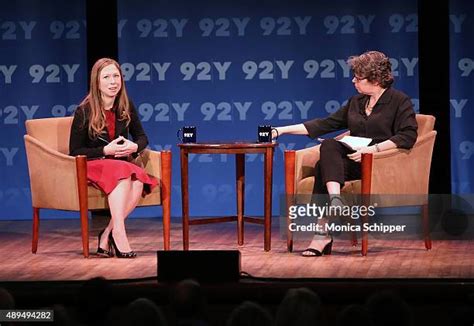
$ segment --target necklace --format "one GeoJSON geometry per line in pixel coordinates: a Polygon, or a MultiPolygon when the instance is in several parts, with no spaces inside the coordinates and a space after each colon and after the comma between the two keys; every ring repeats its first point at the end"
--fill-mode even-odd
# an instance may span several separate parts
{"type": "Polygon", "coordinates": [[[366,107],[366,112],[370,114],[372,111],[375,105],[374,103],[374,105],[370,105],[370,98],[367,102],[366,107]]]}
{"type": "Polygon", "coordinates": [[[385,90],[386,89],[382,89],[379,93],[375,95],[374,99],[374,104],[372,105],[370,105],[371,100],[372,96],[370,96],[366,104],[366,111],[369,115],[370,114],[377,103],[379,98],[381,97],[385,90]]]}

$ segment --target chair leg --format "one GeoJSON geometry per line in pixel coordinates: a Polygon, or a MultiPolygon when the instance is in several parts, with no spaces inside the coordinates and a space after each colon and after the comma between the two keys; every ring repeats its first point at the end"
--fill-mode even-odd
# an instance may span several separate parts
{"type": "Polygon", "coordinates": [[[430,235],[429,224],[429,209],[427,204],[426,204],[422,206],[423,233],[424,235],[425,248],[428,250],[432,249],[432,244],[430,235]]]}
{"type": "Polygon", "coordinates": [[[89,250],[88,215],[88,206],[87,171],[87,161],[85,156],[80,155],[76,157],[76,166],[78,186],[79,204],[79,208],[81,224],[81,230],[83,249],[83,254],[85,258],[89,258],[89,250]]]}
{"type": "Polygon", "coordinates": [[[170,198],[169,200],[168,198],[167,203],[163,203],[163,232],[164,250],[170,250],[170,210],[171,212],[170,203],[170,198]]]}
{"type": "MultiPolygon", "coordinates": [[[[364,229],[362,231],[361,252],[362,256],[367,256],[368,250],[368,231],[364,229]]],[[[366,214],[361,214],[361,225],[365,225],[369,222],[368,219],[368,215],[366,214]]],[[[368,207],[369,203],[369,202],[366,194],[364,197],[363,195],[363,206],[368,207]]]]}
{"type": "Polygon", "coordinates": [[[351,235],[351,245],[354,247],[358,245],[357,233],[356,232],[352,232],[351,235]]]}
{"type": "Polygon", "coordinates": [[[170,250],[170,229],[171,207],[171,166],[172,162],[171,157],[171,151],[161,151],[161,170],[162,181],[161,194],[162,198],[163,220],[163,232],[164,250],[170,250]]]}
{"type": "Polygon", "coordinates": [[[83,249],[83,254],[85,258],[89,258],[89,246],[88,225],[88,210],[81,210],[80,212],[81,226],[81,230],[83,249]]]}
{"type": "MultiPolygon", "coordinates": [[[[285,174],[285,185],[286,199],[287,211],[291,206],[295,204],[295,168],[296,152],[293,150],[285,150],[284,154],[285,174]]],[[[287,231],[286,229],[287,241],[287,248],[288,252],[293,252],[293,235],[291,231],[289,226],[291,221],[289,218],[289,210],[286,217],[286,223],[287,231]]]]}
{"type": "Polygon", "coordinates": [[[363,231],[362,240],[362,247],[361,252],[362,256],[367,256],[368,250],[368,235],[367,231],[363,231]]]}
{"type": "Polygon", "coordinates": [[[33,207],[33,223],[32,242],[32,253],[35,254],[36,254],[38,246],[39,232],[39,208],[35,207],[33,207]]]}
{"type": "MultiPolygon", "coordinates": [[[[373,157],[372,153],[363,153],[361,159],[361,183],[362,205],[368,207],[370,203],[371,186],[373,157]]],[[[367,256],[368,248],[368,231],[362,230],[362,245],[361,252],[362,256],[367,256]]],[[[368,218],[367,214],[362,214],[362,225],[368,222],[368,218]]]]}
{"type": "Polygon", "coordinates": [[[236,188],[237,200],[236,204],[237,208],[237,242],[240,247],[244,244],[244,211],[245,177],[245,154],[236,154],[236,160],[235,164],[236,170],[236,188]]]}

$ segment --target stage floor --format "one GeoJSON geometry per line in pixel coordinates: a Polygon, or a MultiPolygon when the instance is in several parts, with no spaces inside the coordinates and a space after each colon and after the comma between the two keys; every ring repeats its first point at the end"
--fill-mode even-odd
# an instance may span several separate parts
{"type": "MultiPolygon", "coordinates": [[[[382,240],[369,238],[369,252],[367,258],[360,255],[360,245],[353,248],[348,240],[337,238],[334,243],[332,255],[320,257],[304,257],[300,255],[307,242],[297,240],[293,254],[286,251],[286,239],[280,237],[278,223],[274,222],[272,233],[272,249],[268,252],[263,251],[263,226],[251,224],[245,224],[245,244],[238,247],[235,222],[207,225],[194,225],[190,227],[190,250],[201,250],[211,249],[216,250],[238,249],[241,253],[241,270],[253,277],[265,279],[415,279],[467,279],[474,278],[474,241],[433,241],[433,249],[429,251],[425,250],[423,240],[382,240]]],[[[99,276],[112,280],[127,279],[139,279],[157,277],[157,259],[156,250],[163,250],[161,219],[131,219],[127,221],[128,235],[132,246],[139,256],[135,259],[99,258],[94,255],[97,244],[97,235],[104,221],[90,221],[90,240],[91,258],[83,259],[79,220],[41,220],[38,254],[31,254],[31,221],[0,221],[0,281],[47,281],[84,280],[99,276]]],[[[171,242],[171,250],[182,250],[182,231],[180,223],[172,223],[171,242]]]]}

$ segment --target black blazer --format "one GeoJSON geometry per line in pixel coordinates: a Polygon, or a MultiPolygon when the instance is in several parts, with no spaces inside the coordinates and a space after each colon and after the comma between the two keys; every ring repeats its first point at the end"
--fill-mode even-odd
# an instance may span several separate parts
{"type": "MultiPolygon", "coordinates": [[[[77,108],[74,114],[74,117],[71,129],[69,147],[70,155],[74,156],[79,155],[86,155],[88,159],[91,159],[104,157],[103,148],[112,140],[109,137],[107,128],[103,131],[99,138],[91,139],[88,134],[88,126],[90,114],[90,108],[87,104],[77,108]],[[106,140],[99,139],[101,138],[106,140]]],[[[138,146],[138,152],[131,155],[135,158],[148,144],[148,139],[144,131],[134,105],[130,102],[130,122],[127,128],[125,121],[120,121],[116,116],[115,125],[115,135],[114,139],[120,136],[128,139],[130,134],[133,140],[138,146]]]]}
{"type": "Polygon", "coordinates": [[[368,137],[373,139],[370,145],[384,141],[388,139],[392,141],[400,148],[408,149],[412,148],[417,138],[417,125],[415,112],[410,98],[405,94],[389,86],[381,96],[375,106],[372,112],[368,117],[365,113],[365,108],[369,99],[368,95],[359,94],[350,98],[347,104],[326,118],[312,120],[303,122],[311,138],[315,138],[321,135],[331,132],[345,129],[349,129],[352,136],[368,137]]]}

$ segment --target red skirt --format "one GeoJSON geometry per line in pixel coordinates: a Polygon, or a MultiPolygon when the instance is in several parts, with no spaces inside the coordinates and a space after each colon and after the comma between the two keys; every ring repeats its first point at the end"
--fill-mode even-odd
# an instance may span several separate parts
{"type": "Polygon", "coordinates": [[[158,180],[154,177],[146,173],[144,169],[132,163],[123,160],[107,159],[101,159],[97,160],[92,160],[87,162],[87,178],[89,183],[95,187],[101,190],[106,194],[110,194],[117,185],[120,180],[126,179],[131,177],[134,180],[139,180],[144,184],[143,191],[143,196],[150,193],[153,188],[158,185],[158,180]]]}

